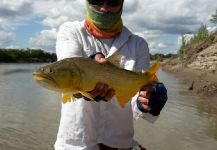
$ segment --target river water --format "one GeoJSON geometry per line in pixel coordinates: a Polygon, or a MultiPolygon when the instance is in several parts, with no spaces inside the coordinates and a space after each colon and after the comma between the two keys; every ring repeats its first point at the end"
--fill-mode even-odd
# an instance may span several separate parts
{"type": "MultiPolygon", "coordinates": [[[[32,73],[33,69],[43,64],[1,64],[0,67],[0,150],[48,150],[53,149],[53,145],[55,141],[59,123],[61,103],[59,94],[40,87],[32,82],[32,73]]],[[[161,81],[163,81],[167,87],[169,99],[159,118],[153,124],[141,119],[135,122],[135,139],[141,143],[149,150],[217,150],[217,106],[212,104],[207,100],[193,95],[187,91],[187,87],[180,81],[173,76],[165,72],[159,71],[158,75],[161,81]]]]}

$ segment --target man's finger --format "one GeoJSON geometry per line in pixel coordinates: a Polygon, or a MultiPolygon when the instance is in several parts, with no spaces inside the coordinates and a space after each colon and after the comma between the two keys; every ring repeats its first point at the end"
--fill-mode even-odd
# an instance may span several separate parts
{"type": "Polygon", "coordinates": [[[152,109],[147,105],[142,104],[143,108],[148,112],[152,109]]]}
{"type": "Polygon", "coordinates": [[[143,91],[154,92],[155,91],[155,87],[154,89],[153,85],[146,85],[145,87],[144,85],[141,89],[141,91],[143,91]]]}
{"type": "Polygon", "coordinates": [[[107,100],[108,101],[112,99],[112,98],[115,94],[115,90],[111,88],[110,88],[105,96],[105,100],[107,100]]]}
{"type": "Polygon", "coordinates": [[[101,64],[107,63],[106,62],[106,60],[103,55],[99,54],[96,54],[95,59],[94,57],[95,61],[96,61],[101,64]]]}
{"type": "Polygon", "coordinates": [[[98,95],[99,97],[100,92],[103,88],[103,84],[99,82],[99,83],[96,84],[95,88],[91,91],[87,92],[90,93],[93,98],[97,97],[98,95]]]}
{"type": "Polygon", "coordinates": [[[105,97],[108,91],[109,87],[107,84],[103,84],[103,88],[100,90],[100,94],[98,94],[102,97],[105,97]]]}
{"type": "Polygon", "coordinates": [[[138,99],[142,104],[148,105],[149,100],[148,99],[141,96],[139,96],[138,99]]]}
{"type": "Polygon", "coordinates": [[[141,96],[145,98],[149,98],[149,92],[147,91],[140,91],[139,94],[139,96],[141,96]]]}

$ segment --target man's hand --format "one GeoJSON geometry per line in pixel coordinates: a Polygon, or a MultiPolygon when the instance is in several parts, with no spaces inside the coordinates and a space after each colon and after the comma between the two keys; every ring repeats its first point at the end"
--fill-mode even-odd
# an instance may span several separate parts
{"type": "Polygon", "coordinates": [[[151,109],[148,104],[149,104],[149,100],[151,93],[155,91],[154,87],[152,86],[154,85],[146,85],[148,86],[143,86],[140,91],[139,94],[139,95],[137,99],[140,103],[143,109],[143,112],[149,112],[151,109]]]}
{"type": "MultiPolygon", "coordinates": [[[[115,93],[114,89],[110,88],[109,87],[107,84],[105,84],[98,82],[100,83],[97,83],[94,89],[90,91],[87,92],[90,93],[91,97],[93,97],[96,102],[97,100],[97,102],[101,100],[106,101],[112,100],[111,99],[115,94],[115,93]]],[[[79,98],[83,97],[82,94],[79,93],[77,94],[72,95],[77,98],[79,98]]],[[[85,97],[84,98],[85,100],[89,101],[91,100],[85,97]]]]}
{"type": "Polygon", "coordinates": [[[140,111],[147,113],[148,112],[154,116],[158,116],[159,115],[167,100],[168,99],[167,94],[167,90],[164,85],[163,83],[155,83],[154,85],[144,86],[141,88],[140,93],[137,100],[137,105],[140,111]]]}
{"type": "Polygon", "coordinates": [[[106,60],[103,54],[99,53],[95,54],[97,55],[94,55],[93,59],[97,62],[101,64],[107,63],[106,62],[106,60]]]}
{"type": "Polygon", "coordinates": [[[99,84],[98,82],[93,90],[88,92],[89,93],[90,93],[92,97],[93,97],[96,102],[97,100],[97,102],[101,100],[106,101],[112,100],[111,99],[115,94],[115,93],[114,89],[110,88],[107,84],[101,83],[99,81],[99,84]]]}
{"type": "MultiPolygon", "coordinates": [[[[107,101],[111,100],[111,99],[115,94],[115,90],[110,87],[107,84],[99,82],[100,83],[97,83],[94,89],[90,91],[88,91],[94,99],[94,100],[98,102],[98,101],[103,100],[103,101],[107,101]]],[[[91,58],[95,60],[97,62],[101,64],[105,64],[106,62],[106,60],[103,54],[101,53],[96,53],[96,54],[91,56],[91,58]]],[[[90,100],[86,98],[84,98],[87,100],[90,100]]]]}

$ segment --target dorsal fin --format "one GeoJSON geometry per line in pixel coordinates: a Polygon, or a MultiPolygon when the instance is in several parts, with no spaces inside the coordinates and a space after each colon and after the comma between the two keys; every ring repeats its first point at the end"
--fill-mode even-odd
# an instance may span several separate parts
{"type": "Polygon", "coordinates": [[[117,52],[107,58],[105,59],[114,65],[118,67],[120,67],[121,59],[121,55],[117,52]]]}

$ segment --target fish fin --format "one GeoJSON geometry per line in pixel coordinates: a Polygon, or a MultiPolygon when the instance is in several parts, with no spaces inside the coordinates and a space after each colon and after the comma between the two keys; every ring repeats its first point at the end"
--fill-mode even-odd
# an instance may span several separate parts
{"type": "Polygon", "coordinates": [[[71,101],[74,102],[76,100],[74,96],[72,95],[74,94],[71,94],[70,101],[71,103],[71,101]]]}
{"type": "Polygon", "coordinates": [[[67,93],[63,93],[62,96],[62,100],[63,104],[67,103],[68,102],[75,101],[75,99],[73,95],[74,94],[69,93],[71,94],[67,93]]]}
{"type": "Polygon", "coordinates": [[[117,52],[112,55],[106,58],[107,61],[118,67],[120,67],[121,59],[121,55],[117,52]]]}
{"type": "Polygon", "coordinates": [[[62,96],[62,100],[63,104],[68,103],[66,102],[70,101],[71,97],[69,94],[65,93],[63,93],[62,96]]]}
{"type": "Polygon", "coordinates": [[[150,75],[151,81],[154,82],[158,82],[159,81],[156,74],[158,70],[160,67],[160,61],[158,61],[152,65],[146,72],[148,72],[150,75]]]}
{"type": "Polygon", "coordinates": [[[92,100],[94,100],[91,95],[87,92],[79,91],[82,95],[92,100]]]}
{"type": "Polygon", "coordinates": [[[157,71],[160,67],[160,62],[158,61],[155,63],[147,70],[151,75],[156,74],[157,71]]]}
{"type": "Polygon", "coordinates": [[[119,96],[117,95],[115,96],[121,108],[124,108],[126,103],[130,100],[131,97],[125,96],[119,96]]]}

